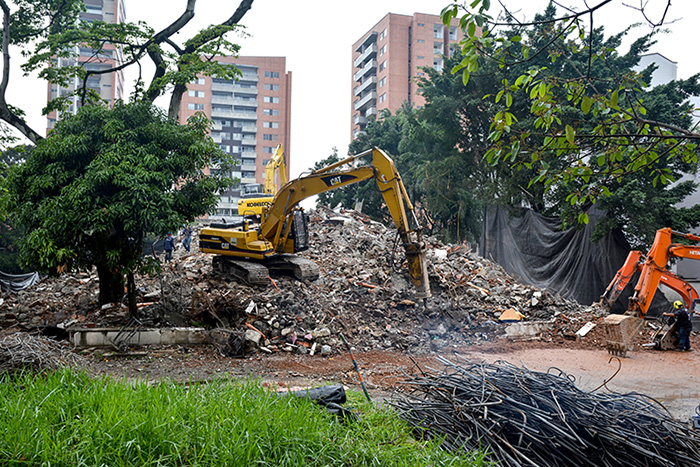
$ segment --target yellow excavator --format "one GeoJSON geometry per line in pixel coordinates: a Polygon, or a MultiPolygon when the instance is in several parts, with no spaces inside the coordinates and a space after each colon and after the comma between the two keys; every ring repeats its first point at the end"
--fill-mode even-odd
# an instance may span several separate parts
{"type": "Polygon", "coordinates": [[[251,284],[268,284],[270,270],[290,272],[299,279],[316,280],[319,275],[319,267],[312,261],[293,254],[309,248],[308,229],[303,209],[298,206],[301,201],[312,196],[373,178],[390,212],[405,252],[410,276],[416,289],[416,299],[430,298],[426,259],[426,246],[422,239],[422,231],[404,185],[391,158],[382,149],[374,148],[362,153],[352,156],[289,182],[278,191],[270,205],[262,210],[260,224],[245,220],[237,225],[213,223],[200,232],[199,248],[202,252],[214,254],[213,263],[215,269],[233,274],[251,284]],[[358,165],[365,156],[371,156],[371,163],[367,165],[358,165]]]}
{"type": "Polygon", "coordinates": [[[240,216],[247,217],[260,217],[264,208],[270,206],[279,187],[284,186],[288,181],[283,149],[281,144],[276,147],[272,157],[265,166],[265,178],[264,183],[247,184],[242,186],[242,196],[238,204],[238,212],[240,216]],[[277,184],[276,175],[279,171],[280,185],[277,184]]]}

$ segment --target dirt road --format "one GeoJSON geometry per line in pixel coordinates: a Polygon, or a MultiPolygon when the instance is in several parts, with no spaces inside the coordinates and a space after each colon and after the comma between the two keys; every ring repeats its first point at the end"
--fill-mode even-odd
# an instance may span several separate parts
{"type": "MultiPolygon", "coordinates": [[[[627,358],[611,358],[604,350],[537,343],[505,343],[493,345],[454,349],[454,353],[440,352],[443,357],[459,361],[455,353],[474,362],[503,360],[536,371],[547,371],[551,368],[556,368],[574,377],[577,386],[583,390],[590,391],[608,382],[597,391],[633,392],[642,393],[659,401],[679,420],[689,420],[700,402],[700,351],[687,352],[665,352],[642,350],[629,353],[627,358]]],[[[209,345],[187,348],[161,348],[123,355],[87,355],[95,372],[120,377],[146,379],[152,381],[168,378],[183,382],[205,380],[225,376],[257,378],[273,390],[295,389],[340,382],[354,389],[360,390],[357,374],[347,353],[327,357],[280,353],[271,355],[259,353],[243,359],[222,357],[209,345]]],[[[378,398],[389,397],[393,391],[400,391],[407,376],[418,372],[417,365],[422,371],[441,370],[443,366],[436,359],[436,354],[409,355],[392,351],[357,352],[356,359],[369,392],[378,398]]]]}

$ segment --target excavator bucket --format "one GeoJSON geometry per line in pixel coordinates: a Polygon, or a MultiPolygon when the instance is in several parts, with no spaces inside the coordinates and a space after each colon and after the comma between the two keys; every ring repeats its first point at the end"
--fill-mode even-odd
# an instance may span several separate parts
{"type": "Polygon", "coordinates": [[[625,315],[616,314],[607,316],[604,320],[604,327],[606,331],[607,340],[606,344],[608,352],[613,355],[624,357],[628,350],[632,350],[633,346],[633,341],[643,325],[643,320],[635,316],[625,314],[625,315]]]}
{"type": "Polygon", "coordinates": [[[416,298],[421,299],[429,298],[431,294],[427,269],[426,254],[426,248],[424,243],[420,242],[408,243],[404,245],[406,252],[409,274],[416,289],[416,298]]]}

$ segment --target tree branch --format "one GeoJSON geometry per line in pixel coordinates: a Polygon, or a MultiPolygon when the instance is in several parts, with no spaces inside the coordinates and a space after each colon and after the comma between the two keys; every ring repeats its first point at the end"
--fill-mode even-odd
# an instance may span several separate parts
{"type": "Polygon", "coordinates": [[[6,93],[9,82],[10,68],[10,56],[9,52],[10,38],[10,10],[9,6],[5,0],[0,0],[0,7],[3,12],[2,52],[3,56],[2,80],[0,83],[0,118],[17,129],[32,142],[35,143],[43,137],[30,127],[25,120],[11,110],[6,101],[6,93]]]}

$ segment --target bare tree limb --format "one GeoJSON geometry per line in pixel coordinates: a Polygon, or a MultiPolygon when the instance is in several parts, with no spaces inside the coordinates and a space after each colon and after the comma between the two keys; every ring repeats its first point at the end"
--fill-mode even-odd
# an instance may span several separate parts
{"type": "Polygon", "coordinates": [[[9,6],[5,0],[0,0],[0,7],[3,12],[2,48],[3,60],[2,80],[0,83],[0,118],[18,130],[31,141],[35,143],[42,137],[28,125],[26,121],[11,110],[6,101],[6,92],[9,84],[10,66],[10,55],[9,51],[10,39],[10,10],[9,6]]]}
{"type": "MultiPolygon", "coordinates": [[[[168,114],[172,119],[177,119],[183,94],[187,89],[186,85],[182,84],[176,84],[172,93],[169,108],[168,114]]],[[[251,8],[254,0],[242,0],[238,7],[231,17],[225,21],[220,25],[227,26],[235,26],[251,8]]],[[[213,33],[209,30],[194,37],[192,40],[188,41],[183,54],[193,53],[200,46],[215,38],[213,33]]]]}

